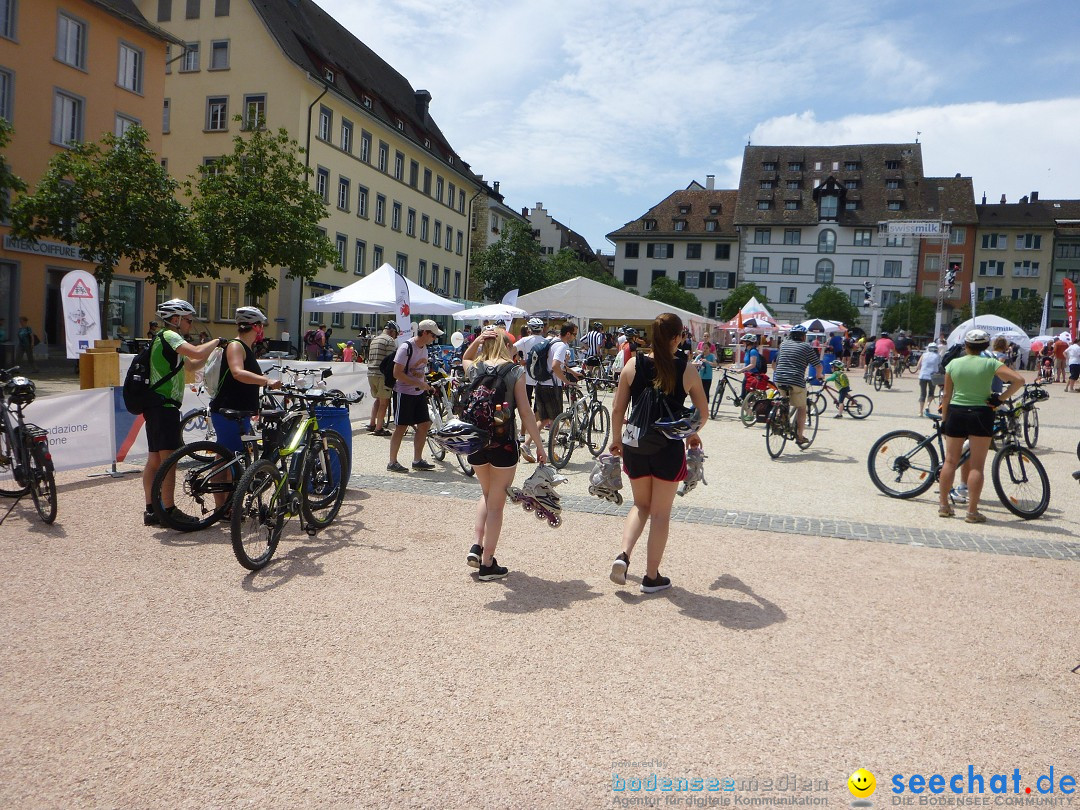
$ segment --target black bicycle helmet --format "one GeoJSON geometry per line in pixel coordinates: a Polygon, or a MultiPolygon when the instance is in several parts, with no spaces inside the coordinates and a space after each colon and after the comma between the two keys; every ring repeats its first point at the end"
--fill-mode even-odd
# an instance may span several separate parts
{"type": "Polygon", "coordinates": [[[4,386],[4,393],[10,403],[20,406],[26,406],[33,402],[36,396],[36,391],[35,384],[28,378],[21,376],[15,376],[4,386]]]}
{"type": "Polygon", "coordinates": [[[697,430],[699,422],[697,408],[692,408],[681,416],[669,419],[662,419],[654,422],[654,427],[663,435],[670,439],[677,440],[683,440],[694,434],[697,430]]]}
{"type": "Polygon", "coordinates": [[[448,422],[441,428],[434,431],[430,434],[433,440],[451,452],[461,455],[469,454],[477,451],[486,446],[490,438],[487,432],[470,423],[455,419],[448,422]]]}

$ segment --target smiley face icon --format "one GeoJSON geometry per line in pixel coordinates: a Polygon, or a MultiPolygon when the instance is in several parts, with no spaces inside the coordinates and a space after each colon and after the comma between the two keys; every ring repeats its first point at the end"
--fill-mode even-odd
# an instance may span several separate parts
{"type": "Polygon", "coordinates": [[[860,768],[850,775],[847,783],[849,790],[853,796],[860,798],[870,797],[876,789],[876,781],[874,775],[864,768],[860,768]]]}

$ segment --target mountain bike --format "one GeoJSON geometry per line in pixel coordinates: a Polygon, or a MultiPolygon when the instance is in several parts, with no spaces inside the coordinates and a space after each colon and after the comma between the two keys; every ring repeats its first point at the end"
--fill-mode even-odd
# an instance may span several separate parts
{"type": "Polygon", "coordinates": [[[1037,403],[1049,399],[1049,393],[1043,387],[1042,383],[1037,381],[1025,385],[1021,396],[1020,407],[1022,411],[1022,424],[1024,441],[1028,448],[1034,449],[1037,444],[1039,435],[1039,421],[1037,403]]]}
{"type": "MultiPolygon", "coordinates": [[[[818,390],[812,394],[808,393],[808,407],[813,408],[818,416],[825,412],[829,399],[835,407],[839,398],[837,390],[827,383],[823,382],[818,390]]],[[[848,394],[844,402],[844,410],[851,417],[857,419],[863,419],[869,416],[873,410],[873,403],[869,396],[848,394]]]]}
{"type": "MultiPolygon", "coordinates": [[[[780,393],[774,398],[767,418],[765,435],[767,451],[772,459],[779,458],[788,440],[797,441],[798,434],[795,419],[797,411],[790,406],[790,386],[779,386],[780,393]]],[[[816,436],[819,420],[817,412],[808,405],[806,409],[806,424],[804,428],[804,438],[809,441],[802,449],[811,446],[816,436]]]]}
{"type": "Polygon", "coordinates": [[[890,361],[894,379],[902,377],[904,372],[908,367],[907,359],[902,355],[897,353],[890,361]]]}
{"type": "Polygon", "coordinates": [[[578,443],[585,445],[594,458],[604,452],[609,437],[611,422],[609,409],[599,401],[598,390],[615,386],[614,380],[606,378],[584,378],[589,397],[582,395],[576,386],[567,387],[567,393],[572,402],[570,408],[556,417],[550,427],[548,454],[549,461],[557,470],[565,467],[578,443]]]}
{"type": "MultiPolygon", "coordinates": [[[[941,461],[944,457],[944,444],[940,416],[933,416],[934,432],[928,436],[909,430],[892,431],[879,438],[870,449],[867,462],[869,476],[878,489],[890,497],[906,499],[915,497],[929,490],[940,477],[941,461]]],[[[1008,412],[1000,410],[995,414],[994,438],[999,445],[993,457],[991,468],[993,485],[1001,503],[1010,511],[1024,519],[1033,519],[1043,514],[1048,506],[1050,497],[1050,483],[1044,467],[1031,450],[1022,446],[1014,430],[1009,428],[1008,412]]],[[[971,456],[966,445],[958,464],[957,469],[971,456]]]]}
{"type": "Polygon", "coordinates": [[[870,377],[875,391],[880,391],[883,386],[890,390],[892,386],[892,382],[888,375],[888,362],[883,363],[873,363],[869,371],[870,377]]]}
{"type": "Polygon", "coordinates": [[[725,394],[726,392],[730,396],[732,404],[737,408],[741,408],[743,397],[736,390],[736,383],[730,378],[735,372],[724,369],[719,369],[719,376],[715,381],[717,386],[712,395],[709,415],[711,419],[716,419],[725,394]]]}
{"type": "Polygon", "coordinates": [[[47,524],[54,523],[57,512],[57,495],[52,457],[49,448],[48,433],[38,426],[24,420],[23,409],[35,400],[35,386],[29,379],[15,375],[18,366],[0,371],[0,464],[0,496],[19,498],[29,492],[41,520],[47,524]]]}

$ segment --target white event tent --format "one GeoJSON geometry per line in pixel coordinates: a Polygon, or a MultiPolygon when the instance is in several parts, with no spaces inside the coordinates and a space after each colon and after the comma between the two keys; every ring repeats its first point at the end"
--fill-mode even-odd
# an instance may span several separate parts
{"type": "Polygon", "coordinates": [[[949,335],[947,339],[947,345],[951,346],[963,340],[967,332],[973,329],[979,329],[987,332],[992,340],[998,336],[1002,336],[1018,345],[1025,356],[1030,351],[1031,341],[1023,329],[1004,318],[989,314],[965,321],[956,327],[949,335]]]}
{"type": "Polygon", "coordinates": [[[615,323],[652,320],[662,313],[671,312],[679,316],[687,327],[699,336],[706,329],[720,327],[718,322],[673,306],[648,299],[584,277],[577,277],[518,297],[516,306],[531,313],[543,310],[554,310],[568,313],[581,320],[599,320],[615,323]]]}
{"type": "MultiPolygon", "coordinates": [[[[369,275],[347,286],[329,293],[303,301],[302,310],[310,312],[332,312],[376,314],[397,312],[395,278],[396,272],[390,264],[385,264],[369,275]]],[[[406,278],[410,299],[410,314],[433,315],[452,315],[463,308],[460,303],[434,294],[406,278]]]]}

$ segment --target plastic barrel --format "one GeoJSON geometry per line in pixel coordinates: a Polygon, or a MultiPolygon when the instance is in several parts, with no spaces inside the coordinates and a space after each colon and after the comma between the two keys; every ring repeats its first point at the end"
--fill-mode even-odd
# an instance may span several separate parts
{"type": "MultiPolygon", "coordinates": [[[[349,451],[349,458],[345,461],[347,468],[351,468],[352,450],[352,430],[348,408],[342,407],[331,407],[321,406],[315,408],[315,415],[321,429],[331,429],[337,432],[342,436],[349,451]]],[[[337,485],[336,467],[335,465],[334,485],[337,485]]]]}

